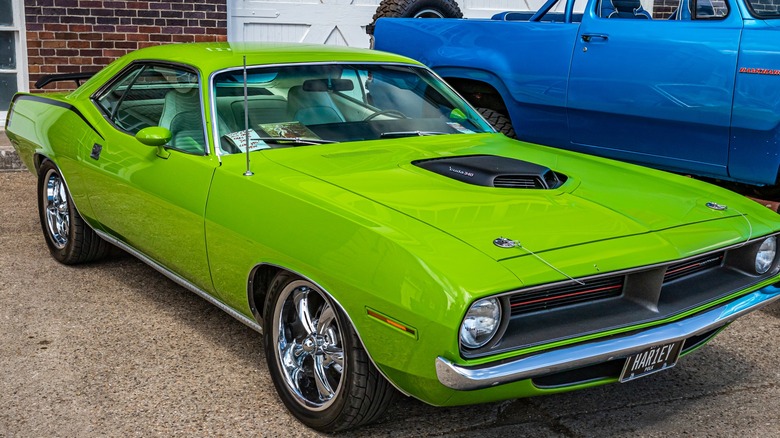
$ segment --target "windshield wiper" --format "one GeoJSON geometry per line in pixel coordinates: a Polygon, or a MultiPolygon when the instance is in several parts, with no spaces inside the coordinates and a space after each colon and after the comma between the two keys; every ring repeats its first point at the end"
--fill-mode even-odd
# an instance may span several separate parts
{"type": "Polygon", "coordinates": [[[252,137],[251,140],[260,140],[266,143],[278,144],[283,143],[289,143],[309,145],[321,144],[334,143],[338,143],[335,141],[320,139],[297,137],[287,138],[289,137],[252,137]]]}
{"type": "Polygon", "coordinates": [[[417,131],[402,131],[388,132],[384,132],[380,134],[380,138],[398,138],[414,136],[421,136],[444,135],[448,134],[443,132],[427,131],[417,131]]]}

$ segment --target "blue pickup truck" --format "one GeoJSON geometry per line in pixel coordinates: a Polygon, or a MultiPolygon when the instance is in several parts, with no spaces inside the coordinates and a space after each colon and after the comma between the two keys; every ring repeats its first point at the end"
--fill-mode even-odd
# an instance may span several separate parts
{"type": "Polygon", "coordinates": [[[403,54],[429,65],[502,130],[523,140],[613,158],[682,173],[749,184],[765,199],[780,198],[780,0],[549,0],[536,11],[499,13],[490,19],[378,19],[373,29],[375,49],[403,54]]]}

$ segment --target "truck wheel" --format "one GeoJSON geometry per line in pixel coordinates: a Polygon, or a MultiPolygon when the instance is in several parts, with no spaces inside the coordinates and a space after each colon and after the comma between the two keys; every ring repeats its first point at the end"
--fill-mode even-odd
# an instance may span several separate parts
{"type": "Polygon", "coordinates": [[[507,116],[493,110],[486,108],[477,108],[478,112],[499,132],[510,138],[516,139],[517,137],[511,121],[507,116]]]}
{"type": "Polygon", "coordinates": [[[374,28],[377,20],[380,18],[462,18],[463,14],[458,5],[454,0],[382,0],[378,7],[371,23],[367,26],[366,31],[369,35],[373,35],[374,28]]]}

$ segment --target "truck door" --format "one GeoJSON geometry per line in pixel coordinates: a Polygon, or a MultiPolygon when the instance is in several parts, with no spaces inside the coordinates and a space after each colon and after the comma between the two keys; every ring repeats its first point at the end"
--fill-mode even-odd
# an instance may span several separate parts
{"type": "Polygon", "coordinates": [[[585,13],[574,49],[567,102],[571,149],[661,168],[714,176],[727,176],[730,120],[742,21],[737,6],[720,0],[700,0],[689,7],[688,0],[641,0],[597,0],[592,0],[585,13]]]}

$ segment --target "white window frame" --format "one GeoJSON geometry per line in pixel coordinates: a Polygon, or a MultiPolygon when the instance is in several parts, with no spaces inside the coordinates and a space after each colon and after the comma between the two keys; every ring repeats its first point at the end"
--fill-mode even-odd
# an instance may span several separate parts
{"type": "MultiPolygon", "coordinates": [[[[23,0],[11,0],[13,19],[13,24],[10,26],[0,26],[0,31],[10,31],[14,32],[16,62],[16,69],[0,69],[0,73],[11,73],[16,74],[17,82],[17,91],[22,92],[29,91],[29,81],[26,38],[24,8],[24,4],[23,0]]],[[[4,129],[7,115],[7,108],[0,108],[0,130],[4,129]]]]}

